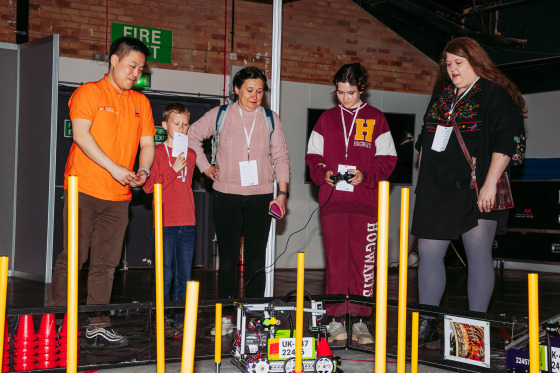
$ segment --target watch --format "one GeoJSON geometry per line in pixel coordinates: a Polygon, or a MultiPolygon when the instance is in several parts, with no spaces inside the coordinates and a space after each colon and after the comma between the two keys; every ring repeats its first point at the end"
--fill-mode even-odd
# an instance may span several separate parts
{"type": "Polygon", "coordinates": [[[142,170],[146,171],[147,175],[146,179],[147,178],[151,177],[150,176],[150,170],[148,168],[142,167],[138,169],[138,172],[142,170]]]}
{"type": "Polygon", "coordinates": [[[278,195],[283,195],[287,197],[288,197],[288,193],[285,191],[278,191],[278,195]]]}

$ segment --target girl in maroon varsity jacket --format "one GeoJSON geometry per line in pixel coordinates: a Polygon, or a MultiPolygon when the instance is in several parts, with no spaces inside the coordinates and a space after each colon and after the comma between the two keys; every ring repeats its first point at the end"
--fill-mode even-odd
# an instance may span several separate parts
{"type": "MultiPolygon", "coordinates": [[[[326,264],[326,294],[350,294],[371,297],[373,293],[377,230],[378,182],[389,178],[397,162],[396,150],[386,119],[381,111],[361,101],[360,97],[367,83],[368,72],[358,63],[343,65],[333,79],[339,105],[324,112],[319,119],[310,136],[306,161],[309,166],[312,180],[320,187],[319,194],[320,213],[326,264]]],[[[367,328],[365,317],[371,314],[371,307],[354,304],[349,306],[343,303],[326,305],[328,314],[334,318],[334,324],[331,328],[330,340],[343,339],[347,330],[342,328],[339,335],[334,333],[348,312],[354,320],[352,330],[353,338],[363,344],[373,343],[373,339],[367,328]]]]}

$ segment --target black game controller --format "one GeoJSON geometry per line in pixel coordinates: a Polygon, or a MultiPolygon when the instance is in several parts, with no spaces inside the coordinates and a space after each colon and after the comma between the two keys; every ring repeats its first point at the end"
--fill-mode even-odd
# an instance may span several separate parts
{"type": "Polygon", "coordinates": [[[339,172],[337,173],[339,174],[333,175],[330,178],[330,179],[334,184],[338,183],[340,181],[344,180],[348,183],[350,183],[349,180],[355,176],[355,174],[347,171],[343,174],[339,172]]]}

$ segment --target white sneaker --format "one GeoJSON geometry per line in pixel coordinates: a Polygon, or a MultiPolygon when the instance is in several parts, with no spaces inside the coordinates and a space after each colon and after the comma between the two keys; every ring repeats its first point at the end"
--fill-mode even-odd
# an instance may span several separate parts
{"type": "Polygon", "coordinates": [[[329,329],[328,342],[331,343],[334,341],[341,340],[346,340],[347,338],[347,332],[345,326],[340,323],[333,320],[329,325],[329,329]]]}
{"type": "Polygon", "coordinates": [[[361,321],[352,325],[352,340],[357,342],[362,345],[372,344],[374,343],[374,339],[368,329],[367,325],[361,321]]]}
{"type": "Polygon", "coordinates": [[[84,346],[91,347],[123,347],[128,345],[128,338],[121,335],[111,328],[102,327],[95,329],[87,328],[84,341],[84,346]]]}
{"type": "MultiPolygon", "coordinates": [[[[222,317],[222,328],[221,335],[223,336],[229,334],[230,334],[233,332],[232,323],[230,319],[226,317],[222,317]]],[[[210,332],[213,337],[215,334],[215,326],[210,332]]]]}

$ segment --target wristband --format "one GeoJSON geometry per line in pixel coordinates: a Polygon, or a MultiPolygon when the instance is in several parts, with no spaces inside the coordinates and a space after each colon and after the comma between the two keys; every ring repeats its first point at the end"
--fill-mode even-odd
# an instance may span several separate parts
{"type": "Polygon", "coordinates": [[[288,195],[286,191],[278,191],[278,195],[283,195],[287,197],[288,197],[288,195]]]}
{"type": "Polygon", "coordinates": [[[151,177],[150,176],[150,170],[148,168],[142,167],[138,169],[138,172],[142,170],[146,171],[147,175],[147,178],[151,177]]]}

